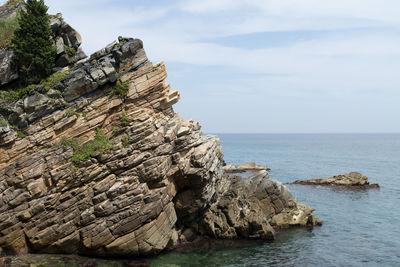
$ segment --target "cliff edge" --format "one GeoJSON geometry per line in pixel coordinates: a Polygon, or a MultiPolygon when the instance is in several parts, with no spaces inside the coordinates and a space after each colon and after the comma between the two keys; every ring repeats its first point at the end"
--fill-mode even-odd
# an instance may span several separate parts
{"type": "Polygon", "coordinates": [[[172,107],[180,98],[179,92],[165,82],[167,75],[164,63],[153,64],[147,59],[141,39],[121,38],[101,50],[56,72],[58,79],[31,87],[27,95],[16,101],[3,101],[0,110],[0,252],[7,253],[39,252],[44,253],[76,253],[88,255],[133,256],[152,254],[175,246],[183,241],[184,232],[188,229],[197,234],[221,238],[274,238],[274,227],[311,226],[321,224],[312,213],[313,209],[293,200],[286,186],[269,178],[267,172],[262,172],[250,178],[236,177],[231,178],[223,173],[223,151],[217,136],[203,136],[198,122],[181,119],[172,107]]]}

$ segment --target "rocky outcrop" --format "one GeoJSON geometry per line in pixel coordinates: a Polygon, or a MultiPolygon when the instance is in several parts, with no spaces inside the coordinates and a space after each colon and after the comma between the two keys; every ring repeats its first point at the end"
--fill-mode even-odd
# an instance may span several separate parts
{"type": "Polygon", "coordinates": [[[292,183],[294,184],[311,185],[319,185],[338,186],[352,188],[379,188],[379,184],[370,184],[368,177],[364,176],[360,173],[356,172],[349,172],[351,173],[343,174],[339,175],[328,178],[318,178],[306,180],[298,180],[292,183]]]}
{"type": "MultiPolygon", "coordinates": [[[[147,59],[141,39],[121,38],[86,58],[73,63],[69,68],[56,72],[53,81],[29,87],[28,95],[14,102],[0,102],[0,253],[40,252],[45,253],[75,253],[99,256],[140,256],[157,253],[199,234],[220,238],[236,238],[241,237],[270,239],[274,237],[274,228],[293,226],[312,226],[321,223],[312,213],[313,209],[293,200],[287,188],[280,183],[269,178],[265,171],[248,179],[224,176],[222,147],[217,136],[203,136],[198,122],[181,119],[171,107],[180,99],[180,93],[165,82],[167,75],[164,63],[153,64],[147,59]]],[[[55,16],[51,25],[62,38],[62,42],[73,48],[79,47],[81,38],[55,16]]],[[[69,52],[61,51],[61,38],[59,56],[69,52]]]]}
{"type": "Polygon", "coordinates": [[[68,66],[82,59],[86,58],[86,55],[80,47],[82,40],[81,35],[74,29],[68,24],[63,19],[61,14],[57,14],[50,19],[50,26],[52,30],[53,34],[53,41],[56,48],[56,60],[55,64],[56,68],[55,70],[68,66]]]}
{"type": "Polygon", "coordinates": [[[179,97],[177,91],[171,91],[164,81],[166,77],[165,66],[161,63],[154,65],[148,61],[139,39],[124,39],[124,45],[115,45],[96,55],[95,60],[83,62],[71,69],[69,74],[58,84],[54,85],[60,93],[57,99],[50,98],[48,94],[37,91],[15,105],[15,113],[11,114],[22,119],[28,118],[24,137],[19,137],[16,131],[7,124],[2,125],[0,172],[0,232],[0,246],[3,250],[20,252],[31,251],[121,255],[141,255],[162,251],[176,234],[175,226],[177,219],[176,212],[184,212],[183,208],[175,208],[174,201],[189,195],[196,200],[190,211],[192,217],[199,216],[215,194],[215,183],[222,174],[222,150],[217,137],[201,135],[199,124],[193,121],[185,121],[175,115],[171,107],[179,97]],[[114,149],[81,162],[73,162],[74,148],[58,146],[64,138],[75,138],[82,144],[95,137],[100,128],[114,149]],[[109,95],[117,78],[117,68],[121,81],[130,83],[125,99],[109,95]],[[61,105],[55,106],[58,98],[61,105]]]}
{"type": "Polygon", "coordinates": [[[311,226],[320,225],[323,223],[313,215],[314,209],[306,205],[298,203],[297,200],[293,199],[288,188],[281,183],[269,178],[268,171],[261,171],[256,174],[248,178],[237,176],[229,177],[225,175],[218,183],[218,199],[205,214],[204,219],[198,224],[199,232],[218,238],[235,238],[239,237],[244,238],[273,239],[275,234],[274,228],[284,228],[292,226],[311,226]]]}
{"type": "MultiPolygon", "coordinates": [[[[177,219],[173,199],[189,191],[198,197],[197,207],[192,210],[199,212],[204,209],[215,193],[214,183],[221,174],[222,150],[216,137],[201,137],[199,124],[193,121],[184,121],[172,112],[172,107],[164,104],[169,95],[169,85],[165,84],[166,72],[163,63],[153,65],[147,60],[139,40],[130,38],[123,45],[91,62],[82,63],[70,72],[57,87],[61,90],[61,97],[69,109],[48,110],[26,127],[26,137],[19,137],[11,127],[2,127],[0,170],[0,247],[6,251],[23,252],[28,251],[55,252],[114,255],[142,255],[159,251],[165,248],[173,236],[177,219]],[[58,146],[66,138],[76,140],[81,144],[94,138],[100,130],[113,148],[106,153],[91,155],[90,159],[73,163],[72,158],[77,151],[70,147],[58,146]],[[121,79],[129,83],[126,99],[110,95],[115,79],[115,66],[119,69],[121,79]],[[97,80],[91,75],[96,70],[105,76],[97,80]],[[175,180],[180,180],[180,186],[186,185],[178,191],[175,180]],[[116,64],[108,66],[109,60],[116,64]]],[[[35,103],[47,98],[44,94],[34,93],[35,103]]],[[[38,111],[34,108],[29,109],[24,106],[22,111],[29,116],[38,111]]],[[[22,102],[30,102],[29,97],[22,102]]]]}
{"type": "Polygon", "coordinates": [[[196,233],[221,238],[247,237],[252,238],[273,238],[274,232],[272,227],[319,224],[309,207],[292,200],[289,191],[281,184],[268,178],[265,172],[248,179],[237,177],[231,179],[223,175],[223,152],[218,138],[214,136],[203,136],[198,123],[192,120],[186,121],[173,112],[172,105],[180,99],[178,92],[165,83],[166,71],[163,63],[153,64],[147,60],[141,40],[122,37],[118,43],[114,43],[95,53],[88,59],[75,65],[61,81],[53,85],[48,92],[39,87],[33,90],[28,97],[13,104],[11,108],[0,110],[5,119],[15,122],[25,121],[25,129],[22,133],[5,122],[0,129],[0,247],[3,251],[20,252],[76,253],[92,255],[129,256],[152,254],[173,246],[191,229],[196,233]],[[121,84],[127,84],[126,93],[119,95],[114,93],[118,76],[121,84]]]}
{"type": "Polygon", "coordinates": [[[222,167],[226,173],[242,173],[247,171],[248,172],[256,172],[262,170],[270,171],[269,170],[271,169],[266,166],[259,165],[253,162],[248,162],[250,163],[245,163],[239,166],[235,166],[234,164],[228,164],[222,167]]]}

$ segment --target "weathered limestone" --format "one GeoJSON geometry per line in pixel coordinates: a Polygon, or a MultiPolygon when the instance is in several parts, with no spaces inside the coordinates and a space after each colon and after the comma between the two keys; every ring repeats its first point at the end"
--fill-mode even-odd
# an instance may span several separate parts
{"type": "Polygon", "coordinates": [[[346,187],[351,188],[379,188],[379,184],[370,184],[368,178],[369,177],[364,176],[360,173],[356,172],[349,172],[351,173],[343,174],[339,175],[328,178],[318,178],[306,180],[298,180],[292,183],[294,184],[313,185],[330,185],[346,187]]]}

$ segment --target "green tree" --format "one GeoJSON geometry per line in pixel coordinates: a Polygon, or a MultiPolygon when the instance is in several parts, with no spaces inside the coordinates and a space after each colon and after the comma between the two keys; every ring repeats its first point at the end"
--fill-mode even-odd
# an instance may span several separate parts
{"type": "Polygon", "coordinates": [[[13,61],[18,70],[20,77],[20,81],[22,85],[26,85],[38,82],[51,74],[51,71],[54,65],[56,49],[51,40],[51,36],[52,32],[49,24],[49,20],[47,12],[48,8],[45,4],[43,0],[26,0],[26,11],[21,11],[19,18],[18,16],[19,27],[15,32],[12,41],[12,48],[14,52],[14,56],[13,61]]]}

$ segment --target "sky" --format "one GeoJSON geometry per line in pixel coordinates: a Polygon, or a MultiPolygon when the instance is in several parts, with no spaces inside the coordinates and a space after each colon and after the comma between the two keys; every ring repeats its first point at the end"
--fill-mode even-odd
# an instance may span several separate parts
{"type": "Polygon", "coordinates": [[[167,82],[181,93],[181,101],[173,107],[185,119],[192,118],[200,122],[205,132],[222,133],[355,133],[400,132],[399,116],[400,112],[400,1],[396,0],[203,0],[153,0],[135,0],[131,1],[113,0],[46,0],[50,13],[61,12],[68,23],[81,33],[83,40],[82,48],[88,55],[110,43],[120,35],[142,39],[148,58],[154,63],[164,60],[168,73],[167,82]]]}

